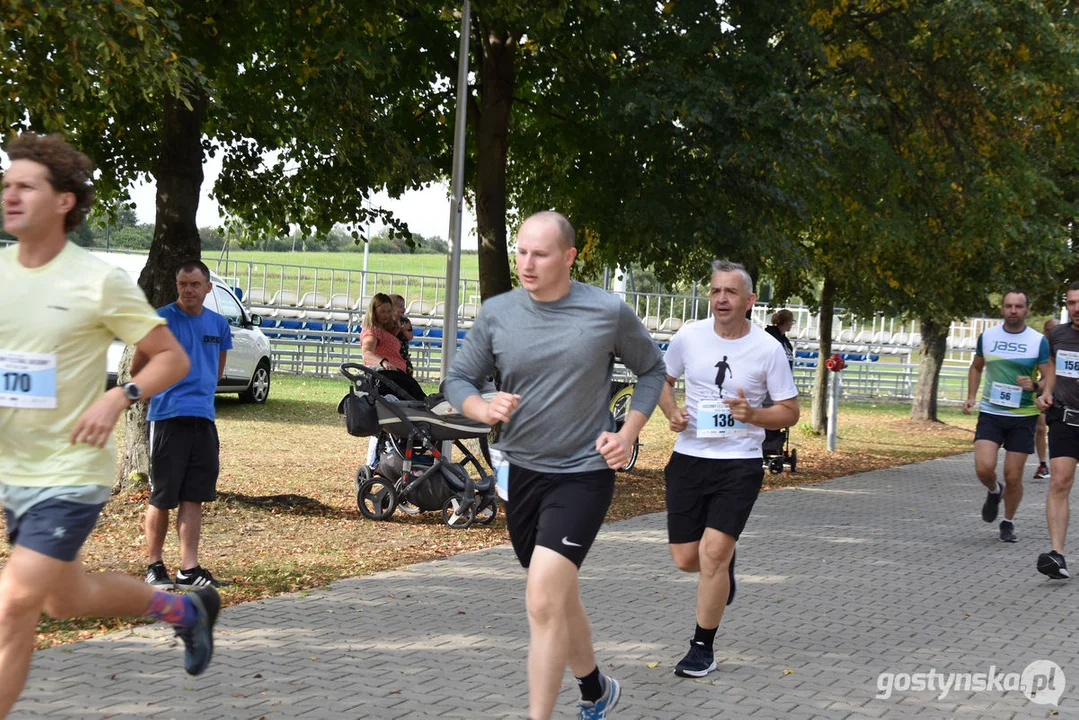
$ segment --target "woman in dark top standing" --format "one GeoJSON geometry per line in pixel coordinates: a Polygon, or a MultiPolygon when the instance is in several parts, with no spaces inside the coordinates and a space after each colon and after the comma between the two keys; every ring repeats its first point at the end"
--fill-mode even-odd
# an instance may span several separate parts
{"type": "Polygon", "coordinates": [[[792,329],[794,321],[794,317],[792,312],[786,309],[782,309],[773,314],[770,325],[764,330],[777,339],[784,348],[787,355],[788,361],[792,369],[794,364],[794,351],[793,346],[786,334],[792,329]]]}

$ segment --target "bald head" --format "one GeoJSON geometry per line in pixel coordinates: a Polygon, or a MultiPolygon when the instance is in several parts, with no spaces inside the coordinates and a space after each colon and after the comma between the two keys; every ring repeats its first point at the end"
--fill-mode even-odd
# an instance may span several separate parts
{"type": "Polygon", "coordinates": [[[537,231],[555,234],[562,249],[567,250],[575,247],[575,232],[573,226],[563,214],[553,211],[541,211],[530,216],[523,222],[518,231],[518,236],[524,233],[537,231]]]}
{"type": "Polygon", "coordinates": [[[1043,328],[1043,333],[1048,334],[1050,330],[1060,324],[1056,318],[1051,317],[1045,321],[1043,328]]]}

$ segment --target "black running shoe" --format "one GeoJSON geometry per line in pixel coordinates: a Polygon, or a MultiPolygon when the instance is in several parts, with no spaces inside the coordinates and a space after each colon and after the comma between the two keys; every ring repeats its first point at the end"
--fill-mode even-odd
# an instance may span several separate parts
{"type": "Polygon", "coordinates": [[[693,641],[688,652],[675,668],[675,674],[684,677],[691,677],[698,678],[706,675],[717,667],[714,657],[714,651],[706,648],[702,642],[693,641]]]}
{"type": "Polygon", "coordinates": [[[1065,559],[1061,554],[1051,550],[1038,556],[1037,567],[1038,571],[1052,579],[1066,579],[1070,578],[1066,565],[1065,559]]]}
{"type": "Polygon", "coordinates": [[[175,587],[179,590],[188,590],[209,587],[219,588],[224,587],[228,587],[229,583],[218,580],[207,570],[199,565],[195,568],[189,571],[178,571],[175,580],[175,587]]]}
{"type": "Polygon", "coordinates": [[[1003,542],[1013,543],[1017,542],[1017,535],[1016,535],[1013,523],[1007,520],[1002,520],[999,526],[999,539],[1003,542]]]}
{"type": "Polygon", "coordinates": [[[159,561],[148,565],[144,580],[150,585],[156,588],[170,590],[174,588],[174,584],[172,579],[169,575],[163,561],[159,561]]]}
{"type": "Polygon", "coordinates": [[[196,619],[192,626],[174,626],[175,633],[185,644],[185,671],[191,675],[200,675],[210,663],[213,651],[213,628],[220,609],[220,599],[216,590],[212,587],[197,589],[189,598],[195,607],[196,619]]]}
{"type": "Polygon", "coordinates": [[[726,605],[730,606],[733,602],[736,590],[735,567],[736,550],[732,552],[732,557],[729,566],[729,593],[726,605]]]}
{"type": "Polygon", "coordinates": [[[998,493],[988,492],[987,496],[982,508],[981,514],[983,521],[989,523],[994,521],[997,517],[1000,503],[1002,499],[1002,488],[998,483],[998,493]]]}

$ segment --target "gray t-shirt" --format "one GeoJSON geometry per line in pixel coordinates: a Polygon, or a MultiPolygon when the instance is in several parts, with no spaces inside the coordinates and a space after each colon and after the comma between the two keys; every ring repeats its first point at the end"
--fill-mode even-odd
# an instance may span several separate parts
{"type": "Polygon", "coordinates": [[[522,396],[517,409],[502,429],[498,448],[513,465],[540,472],[578,472],[604,469],[608,466],[594,445],[602,431],[614,431],[614,422],[607,406],[615,357],[639,376],[630,407],[650,416],[658,401],[666,373],[661,353],[632,309],[617,296],[595,287],[573,281],[569,294],[554,302],[537,302],[521,287],[486,301],[449,370],[443,389],[452,406],[459,409],[467,397],[478,393],[488,373],[497,368],[501,377],[501,390],[522,396]]]}

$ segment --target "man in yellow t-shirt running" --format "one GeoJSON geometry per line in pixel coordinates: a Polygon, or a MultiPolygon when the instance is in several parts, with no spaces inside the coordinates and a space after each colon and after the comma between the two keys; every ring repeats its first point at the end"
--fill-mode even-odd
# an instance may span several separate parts
{"type": "Polygon", "coordinates": [[[93,197],[89,160],[57,135],[41,136],[27,133],[10,142],[5,149],[11,162],[3,176],[3,226],[18,242],[0,251],[0,383],[0,494],[11,552],[0,576],[0,719],[8,714],[25,685],[34,644],[36,624],[43,610],[55,619],[82,616],[147,616],[173,624],[185,645],[185,667],[190,674],[202,673],[212,654],[212,629],[221,602],[212,587],[184,597],[156,590],[138,579],[117,573],[86,573],[79,553],[110,493],[116,463],[111,433],[123,409],[172,385],[187,373],[189,359],[135,283],[123,272],[67,241],[66,235],[84,222],[93,197]],[[115,336],[136,346],[150,360],[131,382],[103,393],[106,351],[115,336]]]}

